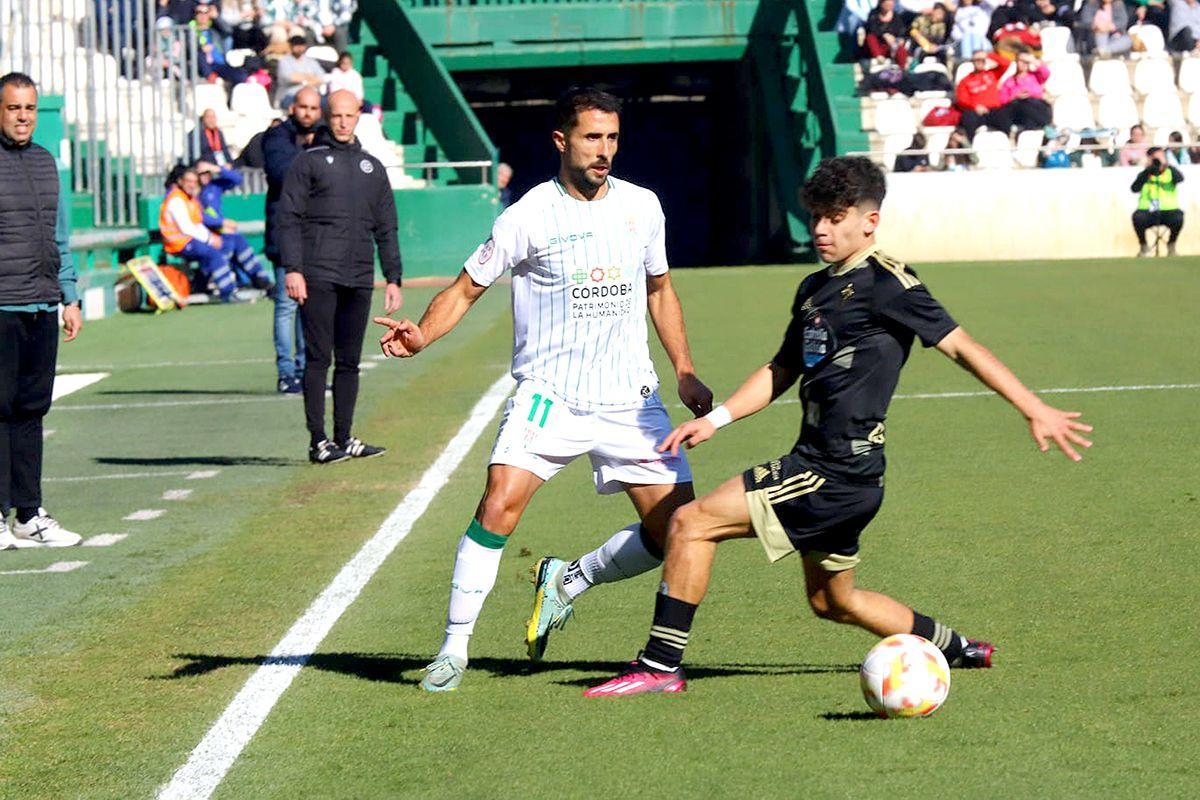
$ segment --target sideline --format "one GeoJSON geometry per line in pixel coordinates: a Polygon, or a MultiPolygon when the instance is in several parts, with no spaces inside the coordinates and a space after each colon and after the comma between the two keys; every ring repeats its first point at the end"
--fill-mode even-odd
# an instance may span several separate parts
{"type": "Polygon", "coordinates": [[[170,780],[158,793],[159,800],[205,800],[214,792],[289,685],[343,613],[348,608],[393,550],[408,534],[482,434],[515,384],[508,373],[491,385],[472,410],[470,416],[413,488],[282,638],[263,665],[256,670],[170,780]]]}

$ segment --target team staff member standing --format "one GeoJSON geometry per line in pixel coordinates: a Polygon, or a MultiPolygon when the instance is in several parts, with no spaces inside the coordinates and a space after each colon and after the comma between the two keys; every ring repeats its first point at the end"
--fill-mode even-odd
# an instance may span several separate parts
{"type": "Polygon", "coordinates": [[[306,88],[297,93],[289,109],[290,118],[263,133],[262,146],[264,165],[268,186],[265,208],[264,252],[274,265],[275,281],[274,335],[279,392],[293,394],[302,392],[301,380],[304,372],[304,341],[296,302],[288,296],[285,287],[285,275],[280,259],[274,216],[282,191],[283,182],[295,158],[312,143],[316,128],[321,124],[321,97],[314,89],[306,88]]]}
{"type": "Polygon", "coordinates": [[[35,83],[25,74],[10,73],[0,78],[0,549],[42,546],[62,547],[80,544],[81,536],[63,529],[41,506],[42,421],[51,404],[57,352],[57,307],[62,301],[65,341],[73,341],[83,326],[77,298],[75,266],[68,245],[68,219],[66,205],[59,202],[59,184],[56,161],[48,151],[31,141],[37,122],[38,95],[35,83]],[[8,509],[16,508],[16,520],[11,530],[7,524],[8,509]]]}
{"type": "Polygon", "coordinates": [[[342,89],[328,96],[327,131],[318,132],[314,146],[296,158],[285,179],[276,218],[277,236],[288,296],[300,304],[307,359],[303,389],[307,424],[311,439],[309,456],[311,462],[324,465],[349,458],[381,455],[385,448],[368,445],[350,435],[358,387],[358,369],[374,284],[374,247],[378,246],[386,284],[385,313],[394,313],[402,304],[401,284],[402,267],[398,245],[396,208],[386,170],[380,162],[362,149],[354,134],[362,103],[351,93],[342,89]],[[333,394],[334,439],[330,442],[325,433],[325,386],[332,353],[334,363],[333,394]]]}

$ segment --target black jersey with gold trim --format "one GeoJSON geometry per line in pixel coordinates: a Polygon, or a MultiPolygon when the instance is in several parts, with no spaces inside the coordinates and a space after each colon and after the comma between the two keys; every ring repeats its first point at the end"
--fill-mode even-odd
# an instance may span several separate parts
{"type": "Polygon", "coordinates": [[[773,363],[800,377],[799,394],[804,407],[800,436],[793,450],[825,473],[852,481],[878,483],[885,469],[884,450],[886,412],[915,336],[927,347],[934,346],[958,325],[929,293],[909,267],[872,247],[846,260],[841,267],[825,269],[805,277],[797,291],[787,332],[773,363]]]}

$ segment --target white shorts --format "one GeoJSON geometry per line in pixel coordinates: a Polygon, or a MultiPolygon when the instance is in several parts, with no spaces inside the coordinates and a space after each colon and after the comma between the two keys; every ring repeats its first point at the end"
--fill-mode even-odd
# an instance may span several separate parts
{"type": "Polygon", "coordinates": [[[586,453],[591,461],[596,490],[600,495],[621,492],[626,484],[678,484],[692,481],[692,474],[686,457],[657,452],[655,447],[673,430],[669,415],[656,393],[649,396],[641,408],[593,412],[571,409],[543,385],[532,381],[522,381],[506,405],[489,463],[516,466],[547,481],[577,457],[586,453]]]}

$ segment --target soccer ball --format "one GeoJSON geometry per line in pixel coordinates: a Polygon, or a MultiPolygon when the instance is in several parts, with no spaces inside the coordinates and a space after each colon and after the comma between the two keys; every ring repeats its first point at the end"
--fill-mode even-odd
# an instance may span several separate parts
{"type": "Polygon", "coordinates": [[[869,651],[860,668],[861,689],[868,704],[879,716],[889,718],[927,716],[936,711],[946,700],[950,685],[949,667],[943,653],[926,638],[909,634],[896,634],[883,639],[869,651]]]}

